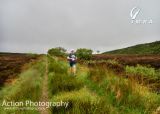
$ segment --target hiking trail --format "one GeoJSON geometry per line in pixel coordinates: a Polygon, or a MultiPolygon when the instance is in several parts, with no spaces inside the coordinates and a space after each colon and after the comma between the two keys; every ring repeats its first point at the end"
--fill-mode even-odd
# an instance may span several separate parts
{"type": "MultiPolygon", "coordinates": [[[[48,102],[49,97],[48,96],[48,59],[46,56],[46,64],[44,78],[42,84],[42,94],[39,101],[42,102],[48,102]]],[[[49,114],[49,108],[46,108],[45,106],[43,107],[39,107],[40,109],[39,110],[40,114],[49,114]]]]}

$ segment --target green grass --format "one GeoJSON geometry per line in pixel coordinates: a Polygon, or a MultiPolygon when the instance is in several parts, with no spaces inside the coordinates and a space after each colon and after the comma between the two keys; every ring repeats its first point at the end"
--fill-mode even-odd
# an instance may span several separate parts
{"type": "Polygon", "coordinates": [[[56,107],[52,107],[52,112],[55,114],[57,113],[58,114],[62,112],[64,112],[70,114],[77,114],[94,113],[96,110],[96,108],[100,101],[99,97],[94,94],[93,94],[86,88],[82,88],[82,89],[75,91],[76,90],[69,92],[61,92],[52,97],[51,101],[60,101],[62,100],[64,102],[69,102],[69,106],[67,108],[63,107],[58,108],[56,107]]]}
{"type": "MultiPolygon", "coordinates": [[[[74,77],[70,76],[67,70],[68,66],[66,62],[62,60],[55,59],[49,56],[49,81],[48,79],[49,84],[48,85],[50,89],[50,101],[61,101],[59,100],[67,101],[69,102],[70,106],[66,109],[63,107],[55,108],[57,107],[52,107],[52,113],[55,114],[91,114],[106,114],[104,113],[111,114],[149,114],[156,110],[159,105],[160,107],[160,96],[155,93],[150,92],[149,89],[136,83],[124,78],[118,76],[111,71],[106,69],[106,68],[100,66],[96,66],[91,68],[87,68],[86,66],[79,65],[78,68],[78,72],[76,77],[74,77]]],[[[112,62],[112,64],[118,64],[113,62],[112,62]]]]}
{"type": "MultiPolygon", "coordinates": [[[[92,83],[96,81],[92,80],[90,83],[88,82],[90,88],[100,95],[104,97],[106,99],[106,103],[109,104],[117,110],[117,113],[122,114],[135,113],[145,114],[149,114],[159,106],[160,106],[160,96],[155,93],[151,93],[148,89],[136,83],[126,79],[117,76],[113,73],[105,71],[107,72],[106,75],[105,79],[103,79],[103,81],[99,83],[92,83]],[[119,97],[117,97],[117,94],[120,93],[119,97]]],[[[97,76],[94,71],[94,73],[89,77],[89,80],[92,79],[91,77],[97,76]]],[[[102,70],[100,67],[100,71],[102,70]]]]}
{"type": "Polygon", "coordinates": [[[82,81],[79,81],[74,78],[74,77],[69,75],[68,72],[67,64],[66,63],[62,61],[58,61],[48,56],[49,66],[49,71],[48,76],[49,76],[48,80],[49,90],[51,94],[52,95],[53,95],[58,92],[65,91],[71,91],[76,89],[76,90],[80,89],[83,84],[82,81]]]}
{"type": "Polygon", "coordinates": [[[50,88],[51,93],[54,94],[58,92],[64,91],[68,91],[77,90],[81,88],[83,84],[81,81],[76,80],[72,77],[67,75],[62,74],[58,73],[60,74],[56,73],[57,74],[53,73],[49,73],[49,84],[52,86],[49,86],[50,88]]]}
{"type": "MultiPolygon", "coordinates": [[[[65,102],[69,102],[69,106],[67,108],[63,107],[56,107],[54,106],[50,107],[52,113],[55,114],[150,114],[154,112],[160,105],[160,95],[152,92],[146,87],[141,85],[136,82],[118,75],[119,74],[115,73],[109,68],[99,65],[92,66],[91,68],[84,65],[77,64],[78,71],[76,76],[71,75],[68,71],[69,67],[68,63],[62,58],[58,58],[47,55],[48,63],[48,79],[49,97],[49,101],[53,102],[57,102],[61,101],[65,102]]],[[[46,66],[45,56],[38,61],[38,62],[30,64],[30,67],[25,71],[20,74],[18,79],[12,84],[4,87],[0,92],[0,103],[4,100],[11,101],[23,101],[28,100],[35,101],[39,101],[41,94],[43,77],[45,72],[45,64],[46,66]]],[[[153,68],[137,65],[136,67],[126,66],[126,72],[130,74],[141,75],[152,77],[158,77],[160,73],[153,68]]],[[[13,113],[18,114],[38,114],[39,112],[35,110],[19,111],[21,110],[3,110],[3,107],[0,107],[0,114],[9,114],[13,113]]],[[[107,60],[108,64],[116,65],[120,63],[113,61],[108,61],[107,60]]]]}
{"type": "Polygon", "coordinates": [[[159,76],[158,72],[155,70],[155,68],[148,67],[139,65],[135,66],[136,67],[132,66],[126,66],[125,71],[127,73],[131,75],[138,76],[140,75],[143,76],[150,78],[158,78],[159,76]]]}
{"type": "MultiPolygon", "coordinates": [[[[45,68],[45,62],[44,58],[38,61],[38,62],[34,64],[30,64],[30,65],[29,69],[25,71],[20,74],[18,79],[12,84],[5,87],[0,91],[0,101],[2,104],[3,100],[17,102],[25,102],[25,100],[38,101],[40,97],[41,93],[42,82],[45,68]]],[[[19,110],[4,110],[4,107],[0,107],[0,110],[1,114],[9,114],[13,113],[18,114],[38,114],[39,112],[35,110],[23,110],[25,111],[19,110]]]]}

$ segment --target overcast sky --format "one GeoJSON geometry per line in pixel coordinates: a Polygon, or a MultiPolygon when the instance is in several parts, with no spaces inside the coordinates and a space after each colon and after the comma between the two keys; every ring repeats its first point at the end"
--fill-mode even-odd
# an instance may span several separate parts
{"type": "Polygon", "coordinates": [[[0,0],[0,51],[17,52],[29,52],[46,53],[49,48],[60,46],[69,49],[73,48],[74,49],[82,47],[89,48],[96,50],[100,50],[101,52],[129,46],[137,44],[150,42],[160,40],[160,0],[0,0]],[[131,8],[137,7],[141,9],[139,14],[137,15],[136,19],[147,20],[152,19],[153,23],[151,24],[132,24],[130,14],[131,8]]]}

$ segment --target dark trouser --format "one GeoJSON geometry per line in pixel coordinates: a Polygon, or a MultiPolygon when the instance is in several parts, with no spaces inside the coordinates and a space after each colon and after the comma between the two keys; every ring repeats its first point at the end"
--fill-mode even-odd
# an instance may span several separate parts
{"type": "Polygon", "coordinates": [[[70,67],[72,67],[77,63],[73,62],[68,63],[70,64],[70,67]]]}

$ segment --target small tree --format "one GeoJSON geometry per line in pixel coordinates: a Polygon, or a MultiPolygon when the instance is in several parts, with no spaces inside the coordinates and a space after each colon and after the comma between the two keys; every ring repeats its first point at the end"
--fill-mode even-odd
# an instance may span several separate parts
{"type": "Polygon", "coordinates": [[[92,51],[93,52],[91,49],[81,48],[79,49],[77,49],[76,54],[79,59],[87,60],[91,59],[92,55],[92,51]]]}
{"type": "Polygon", "coordinates": [[[52,55],[57,56],[63,57],[66,56],[66,49],[65,49],[62,47],[55,47],[57,48],[53,48],[48,50],[48,54],[52,55]]]}
{"type": "Polygon", "coordinates": [[[101,53],[99,52],[101,51],[97,50],[97,54],[101,53]]]}

